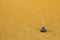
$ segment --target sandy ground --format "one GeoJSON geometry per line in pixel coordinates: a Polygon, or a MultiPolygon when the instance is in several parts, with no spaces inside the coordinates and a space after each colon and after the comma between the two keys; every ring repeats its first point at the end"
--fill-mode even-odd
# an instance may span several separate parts
{"type": "Polygon", "coordinates": [[[60,40],[60,0],[0,0],[0,40],[60,40]],[[49,30],[45,33],[41,33],[40,30],[42,25],[45,25],[47,30],[49,30]]]}

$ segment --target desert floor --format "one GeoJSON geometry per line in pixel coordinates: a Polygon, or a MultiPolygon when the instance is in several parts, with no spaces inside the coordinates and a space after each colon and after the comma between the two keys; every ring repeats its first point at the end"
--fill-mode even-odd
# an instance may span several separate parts
{"type": "Polygon", "coordinates": [[[0,40],[60,40],[60,0],[0,0],[0,40]],[[40,32],[41,27],[43,26],[41,25],[44,25],[48,31],[44,33],[40,32]]]}

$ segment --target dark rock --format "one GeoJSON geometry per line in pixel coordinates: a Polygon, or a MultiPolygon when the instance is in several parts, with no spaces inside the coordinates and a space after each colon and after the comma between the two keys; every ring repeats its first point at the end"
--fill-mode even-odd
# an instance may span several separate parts
{"type": "Polygon", "coordinates": [[[43,26],[40,31],[41,32],[46,32],[47,31],[45,27],[43,26]]]}

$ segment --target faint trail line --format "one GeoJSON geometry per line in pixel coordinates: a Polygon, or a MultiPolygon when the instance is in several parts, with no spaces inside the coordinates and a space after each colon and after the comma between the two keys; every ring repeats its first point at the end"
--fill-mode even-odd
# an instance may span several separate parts
{"type": "Polygon", "coordinates": [[[40,15],[36,14],[38,13],[36,12],[31,9],[34,14],[38,17],[41,18],[41,24],[44,25],[46,24],[46,22],[44,18],[40,15]]]}
{"type": "MultiPolygon", "coordinates": [[[[32,11],[35,15],[36,16],[39,18],[41,18],[41,23],[43,27],[46,23],[45,18],[44,20],[43,16],[37,14],[37,12],[36,12],[31,8],[27,8],[28,9],[32,11]]],[[[25,7],[22,5],[21,5],[24,9],[25,8],[27,7],[25,7]]]]}

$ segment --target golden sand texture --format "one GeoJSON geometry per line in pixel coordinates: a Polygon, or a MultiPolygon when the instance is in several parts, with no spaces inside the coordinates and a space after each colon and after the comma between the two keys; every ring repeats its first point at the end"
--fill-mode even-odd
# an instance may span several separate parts
{"type": "Polygon", "coordinates": [[[0,0],[0,40],[60,40],[60,0],[0,0]],[[42,25],[45,25],[48,31],[46,33],[42,33],[41,34],[40,29],[42,25]]]}

